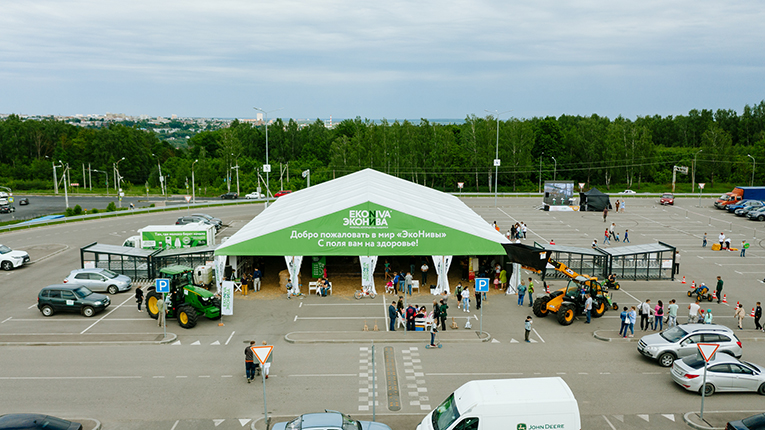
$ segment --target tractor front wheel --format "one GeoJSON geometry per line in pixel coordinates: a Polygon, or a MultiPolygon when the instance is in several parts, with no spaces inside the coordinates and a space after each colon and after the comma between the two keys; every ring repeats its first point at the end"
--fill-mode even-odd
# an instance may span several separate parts
{"type": "Polygon", "coordinates": [[[178,314],[177,318],[180,326],[187,329],[193,328],[196,325],[198,317],[197,311],[192,307],[188,305],[181,305],[178,309],[178,314]]]}
{"type": "Polygon", "coordinates": [[[547,296],[543,296],[536,299],[533,304],[533,313],[538,317],[546,317],[549,313],[547,306],[551,298],[547,296]]]}
{"type": "Polygon", "coordinates": [[[147,295],[145,301],[145,307],[149,316],[154,319],[158,319],[159,311],[158,302],[163,300],[162,294],[155,292],[157,291],[151,290],[147,295]]]}
{"type": "Polygon", "coordinates": [[[558,322],[562,325],[568,325],[572,324],[575,316],[574,306],[570,304],[562,304],[560,308],[557,313],[557,318],[558,322]]]}

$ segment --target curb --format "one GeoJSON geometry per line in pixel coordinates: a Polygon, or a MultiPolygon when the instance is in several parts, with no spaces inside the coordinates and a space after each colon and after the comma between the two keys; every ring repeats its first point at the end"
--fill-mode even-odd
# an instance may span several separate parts
{"type": "Polygon", "coordinates": [[[701,425],[691,421],[689,417],[698,414],[695,412],[688,412],[683,415],[683,421],[689,426],[697,430],[725,430],[725,427],[714,427],[701,425]]]}
{"type": "Polygon", "coordinates": [[[0,346],[62,346],[85,345],[138,345],[155,344],[159,345],[174,342],[177,338],[176,334],[169,332],[167,338],[157,341],[104,341],[88,342],[84,341],[76,342],[47,342],[43,341],[35,342],[0,342],[0,346]]]}
{"type": "MultiPolygon", "coordinates": [[[[299,340],[293,339],[289,336],[297,333],[303,334],[307,333],[314,334],[354,333],[358,332],[312,332],[300,331],[287,333],[284,338],[288,343],[297,344],[338,343],[368,343],[372,342],[383,343],[427,343],[428,339],[422,338],[392,339],[321,339],[299,340]]],[[[472,340],[470,339],[458,339],[452,340],[440,338],[440,343],[490,342],[492,337],[487,331],[483,332],[484,337],[480,337],[479,331],[475,331],[477,338],[472,340]]]]}

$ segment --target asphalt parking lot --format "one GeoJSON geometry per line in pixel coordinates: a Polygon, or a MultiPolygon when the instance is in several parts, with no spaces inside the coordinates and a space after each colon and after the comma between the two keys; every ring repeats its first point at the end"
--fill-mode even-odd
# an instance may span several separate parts
{"type": "MultiPolygon", "coordinates": [[[[641,357],[635,348],[642,331],[632,339],[618,339],[618,313],[611,310],[588,326],[580,320],[564,328],[552,318],[535,318],[531,344],[523,343],[523,321],[531,309],[517,306],[515,296],[492,295],[484,305],[482,326],[489,336],[484,341],[475,334],[482,313],[459,311],[452,300],[449,315],[456,317],[460,329],[442,332],[443,349],[426,349],[427,333],[387,332],[385,295],[357,301],[348,297],[236,300],[233,317],[224,317],[223,325],[202,318],[195,329],[182,330],[175,321],[168,321],[169,342],[163,343],[163,331],[144,313],[137,313],[131,292],[115,295],[109,308],[91,318],[62,314],[45,319],[36,308],[36,294],[42,286],[60,282],[79,262],[79,247],[94,241],[117,244],[142,225],[172,223],[179,214],[168,212],[0,234],[0,243],[29,252],[33,263],[21,269],[0,273],[0,344],[0,413],[41,411],[65,417],[85,417],[100,420],[105,428],[150,429],[264,428],[262,382],[247,384],[243,376],[242,351],[248,340],[267,341],[275,346],[271,378],[267,382],[267,406],[272,423],[305,412],[335,409],[365,420],[375,416],[395,429],[413,429],[423,416],[460,385],[472,379],[547,376],[563,376],[577,396],[585,429],[661,429],[687,428],[682,415],[700,408],[700,397],[677,386],[669,376],[669,370],[641,357]],[[396,380],[398,397],[391,396],[386,381],[396,380]],[[473,330],[463,330],[466,317],[471,319],[473,330]],[[376,379],[371,383],[373,356],[376,379]]],[[[716,321],[733,328],[733,306],[739,300],[749,312],[755,300],[765,301],[762,232],[765,224],[748,221],[710,207],[697,208],[698,199],[677,199],[675,207],[662,207],[649,198],[629,198],[626,213],[611,213],[604,224],[601,213],[541,212],[537,198],[502,198],[495,209],[493,198],[469,198],[464,201],[489,223],[496,220],[504,233],[515,220],[529,224],[527,244],[555,240],[556,244],[587,247],[613,221],[620,235],[628,227],[632,244],[667,242],[682,251],[680,274],[688,281],[625,281],[614,297],[620,306],[676,298],[682,312],[690,301],[686,294],[691,280],[713,286],[717,275],[724,277],[728,304],[709,303],[716,321]],[[736,244],[746,238],[752,245],[744,259],[734,252],[715,252],[701,246],[701,237],[706,231],[711,245],[722,230],[736,244]]],[[[755,394],[717,394],[706,400],[705,411],[761,410],[762,397],[755,394]]],[[[206,210],[230,224],[218,237],[231,235],[263,209],[259,204],[206,210]]],[[[745,319],[745,330],[736,332],[744,346],[744,358],[765,365],[765,334],[753,330],[752,318],[745,319]]],[[[423,291],[411,301],[428,306],[433,297],[423,291]]],[[[564,281],[554,280],[550,288],[563,288],[564,281]]]]}

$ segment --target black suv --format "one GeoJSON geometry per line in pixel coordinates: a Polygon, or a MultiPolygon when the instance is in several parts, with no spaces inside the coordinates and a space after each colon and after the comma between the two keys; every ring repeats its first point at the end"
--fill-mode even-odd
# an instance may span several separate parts
{"type": "Polygon", "coordinates": [[[238,194],[234,192],[228,192],[223,194],[219,197],[222,199],[236,199],[238,198],[238,194]]]}
{"type": "Polygon", "coordinates": [[[56,284],[43,288],[38,295],[38,308],[44,316],[48,317],[57,312],[78,312],[86,317],[90,317],[110,306],[110,298],[102,294],[94,293],[86,287],[81,285],[74,285],[56,284]]]}

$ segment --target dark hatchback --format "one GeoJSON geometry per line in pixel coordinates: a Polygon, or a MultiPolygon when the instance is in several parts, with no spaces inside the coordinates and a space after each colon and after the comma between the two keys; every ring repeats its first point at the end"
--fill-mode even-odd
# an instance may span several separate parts
{"type": "Polygon", "coordinates": [[[75,285],[56,284],[43,288],[38,295],[38,308],[44,316],[48,317],[57,312],[78,312],[87,317],[91,317],[97,313],[107,308],[110,304],[110,298],[102,294],[94,293],[85,286],[75,285]]]}
{"type": "Polygon", "coordinates": [[[238,198],[238,194],[234,192],[228,192],[226,193],[221,195],[220,198],[223,199],[236,199],[238,198]]]}
{"type": "Polygon", "coordinates": [[[754,415],[740,420],[728,422],[726,426],[726,430],[765,430],[765,412],[760,414],[754,415]]]}
{"type": "Polygon", "coordinates": [[[56,430],[82,430],[83,426],[79,423],[41,414],[8,414],[4,415],[0,415],[0,430],[31,430],[35,429],[56,430]]]}

